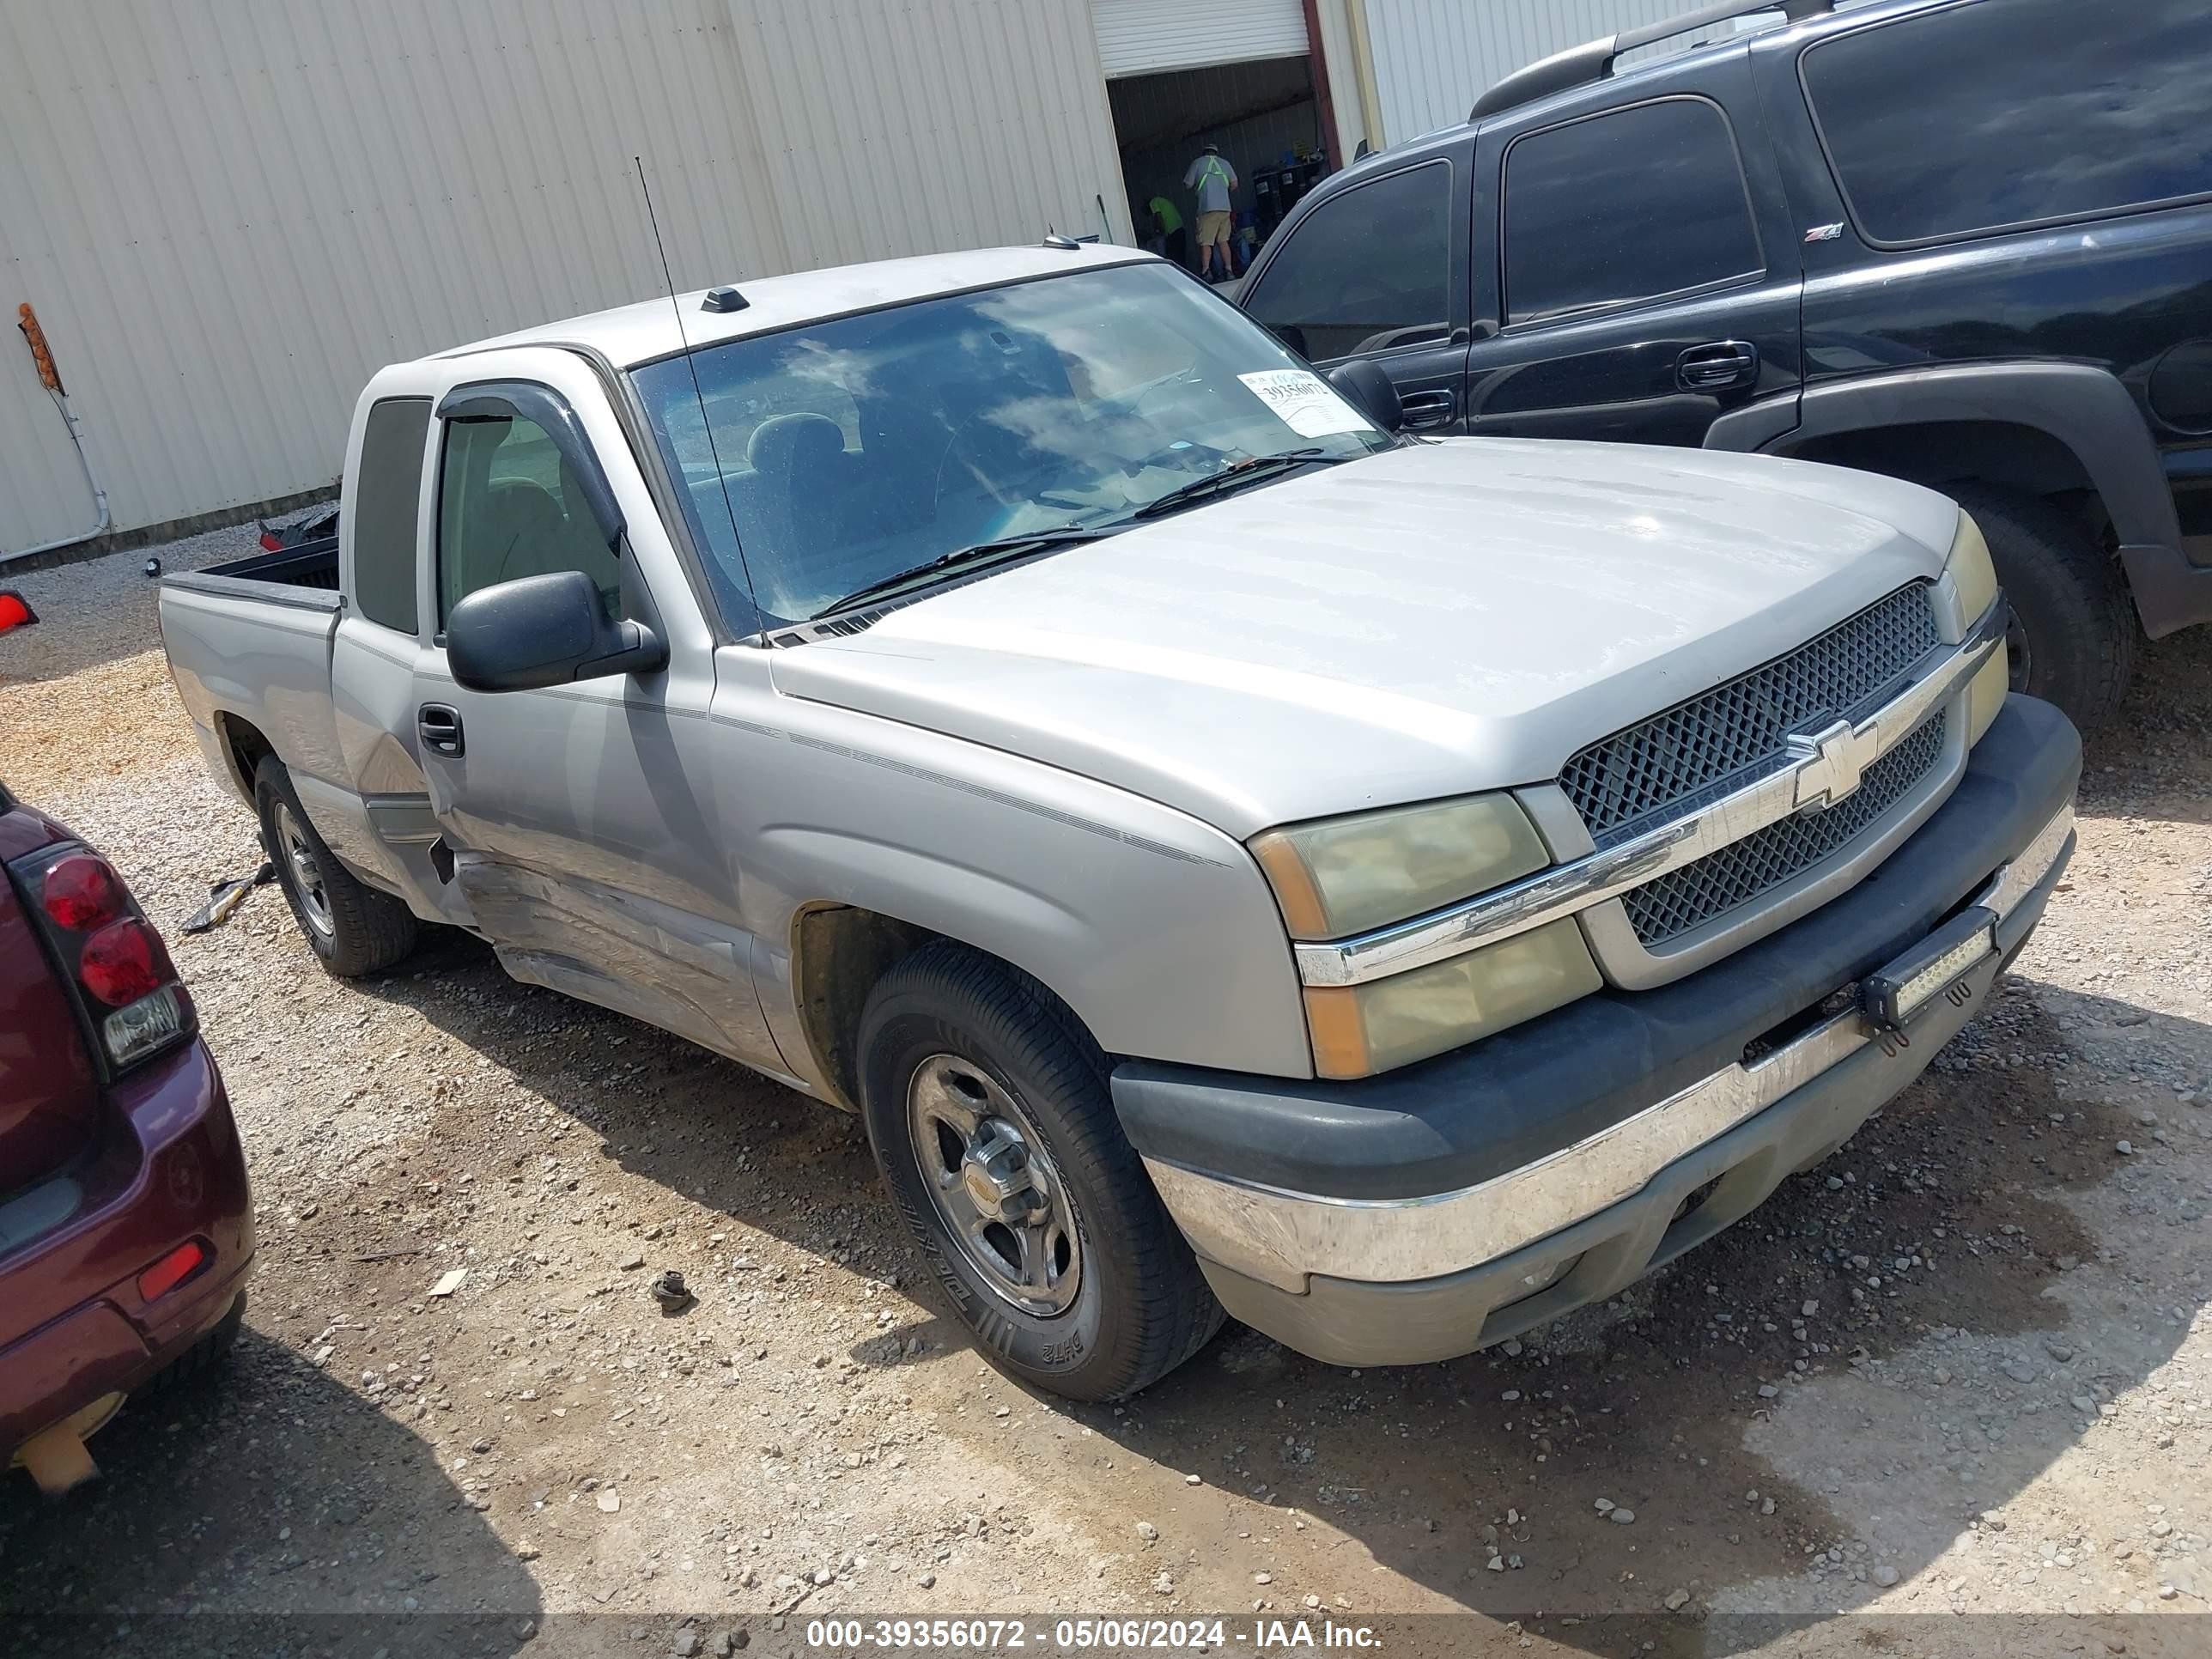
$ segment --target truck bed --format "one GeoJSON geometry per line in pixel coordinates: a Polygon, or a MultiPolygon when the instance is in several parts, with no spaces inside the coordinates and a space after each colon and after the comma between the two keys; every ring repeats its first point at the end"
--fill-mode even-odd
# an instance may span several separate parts
{"type": "Polygon", "coordinates": [[[325,597],[305,601],[316,608],[337,608],[339,588],[337,539],[332,535],[278,551],[262,553],[196,571],[164,575],[163,588],[177,588],[282,603],[292,602],[268,591],[272,587],[294,589],[325,597]]]}
{"type": "Polygon", "coordinates": [[[316,780],[344,778],[331,694],[331,651],[341,611],[336,538],[330,538],[202,569],[163,575],[157,600],[162,638],[181,699],[208,756],[246,792],[252,782],[233,759],[239,752],[272,749],[287,762],[305,796],[316,780]]]}

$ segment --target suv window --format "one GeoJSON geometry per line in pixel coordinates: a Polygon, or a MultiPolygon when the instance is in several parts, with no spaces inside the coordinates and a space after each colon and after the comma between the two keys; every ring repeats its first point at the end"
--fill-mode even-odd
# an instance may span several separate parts
{"type": "Polygon", "coordinates": [[[578,569],[591,576],[611,607],[619,596],[619,562],[601,536],[585,496],[549,434],[534,422],[521,418],[457,420],[447,423],[440,483],[438,553],[441,625],[459,599],[481,588],[531,575],[578,569]]]}
{"type": "Polygon", "coordinates": [[[1517,323],[1626,304],[1759,274],[1764,264],[1742,167],[1728,121],[1717,105],[1684,96],[1626,107],[1528,134],[1510,146],[1505,161],[1503,240],[1507,321],[1517,323]]]}
{"type": "Polygon", "coordinates": [[[1244,301],[1248,313],[1310,360],[1324,361],[1443,339],[1449,333],[1451,167],[1438,160],[1344,190],[1318,204],[1294,228],[1291,239],[1266,267],[1257,292],[1244,301]]]}
{"type": "Polygon", "coordinates": [[[428,398],[394,398],[378,401],[368,412],[353,489],[353,602],[368,621],[411,635],[417,630],[416,538],[424,447],[432,405],[428,398]]]}
{"type": "Polygon", "coordinates": [[[2205,118],[2205,88],[2212,73],[2212,37],[2203,0],[2132,0],[2129,5],[2082,5],[2079,0],[2002,0],[1909,16],[1823,41],[1804,53],[1800,70],[1831,164],[1860,229],[1873,241],[1897,245],[2071,218],[2212,193],[2212,123],[2205,118]]]}

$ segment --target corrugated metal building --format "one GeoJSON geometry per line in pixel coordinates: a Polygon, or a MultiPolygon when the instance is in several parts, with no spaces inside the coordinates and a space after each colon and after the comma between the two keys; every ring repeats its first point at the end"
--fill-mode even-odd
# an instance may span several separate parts
{"type": "MultiPolygon", "coordinates": [[[[0,0],[0,312],[33,305],[120,531],[293,496],[333,480],[356,389],[383,362],[663,290],[631,158],[642,156],[679,287],[890,255],[1034,239],[1049,228],[1126,241],[1136,234],[1124,161],[1149,167],[1231,120],[1308,172],[1454,118],[1494,76],[1570,41],[1665,12],[1664,0],[0,0]],[[1189,115],[1190,100],[1234,98],[1237,87],[1276,88],[1266,109],[1189,115]],[[1117,136],[1116,112],[1170,110],[1184,112],[1117,136]]],[[[28,354],[0,335],[0,556],[85,532],[94,511],[67,430],[28,354]]]]}
{"type": "Polygon", "coordinates": [[[1386,137],[1376,143],[1395,143],[1463,121],[1478,92],[1518,67],[1581,42],[1676,16],[1697,9],[1695,0],[1363,0],[1370,41],[1378,121],[1386,137]]]}

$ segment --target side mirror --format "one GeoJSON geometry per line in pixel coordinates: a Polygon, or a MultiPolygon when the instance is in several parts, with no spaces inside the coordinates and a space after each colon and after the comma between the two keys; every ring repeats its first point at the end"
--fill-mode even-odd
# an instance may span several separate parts
{"type": "Polygon", "coordinates": [[[1406,422],[1398,389],[1386,370],[1370,360],[1359,359],[1344,362],[1327,371],[1328,382],[1385,431],[1395,433],[1402,429],[1406,422]]]}
{"type": "Polygon", "coordinates": [[[644,673],[665,666],[667,647],[652,629],[635,621],[610,619],[595,583],[581,571],[563,571],[523,578],[478,590],[457,602],[446,619],[446,642],[449,667],[457,683],[473,690],[500,691],[543,688],[617,672],[644,673]]]}

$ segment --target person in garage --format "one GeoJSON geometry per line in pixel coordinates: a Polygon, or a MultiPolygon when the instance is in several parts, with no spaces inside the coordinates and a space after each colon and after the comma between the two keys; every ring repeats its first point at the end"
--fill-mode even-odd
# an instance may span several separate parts
{"type": "Polygon", "coordinates": [[[1235,274],[1231,252],[1231,192],[1238,186],[1237,174],[1212,143],[1207,143],[1187,171],[1184,183],[1196,198],[1196,237],[1199,246],[1199,273],[1205,281],[1226,280],[1235,274]],[[1221,270],[1217,279],[1212,266],[1218,252],[1221,270]]]}
{"type": "Polygon", "coordinates": [[[1148,204],[1163,254],[1179,265],[1188,267],[1188,239],[1182,214],[1168,195],[1163,193],[1153,196],[1148,204]]]}

